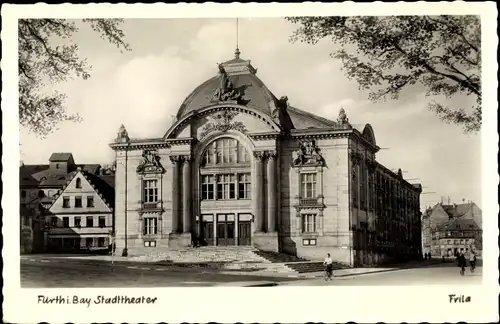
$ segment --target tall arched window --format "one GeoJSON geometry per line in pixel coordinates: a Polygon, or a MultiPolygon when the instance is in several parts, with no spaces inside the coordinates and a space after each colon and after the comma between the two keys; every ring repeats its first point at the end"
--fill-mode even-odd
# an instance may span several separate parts
{"type": "Polygon", "coordinates": [[[248,150],[235,139],[226,137],[215,140],[209,144],[203,154],[202,167],[218,166],[215,168],[205,168],[201,176],[200,182],[201,200],[221,200],[244,199],[251,199],[250,156],[248,150]],[[239,165],[239,172],[227,172],[230,170],[219,166],[226,166],[230,167],[235,164],[239,165]]]}
{"type": "Polygon", "coordinates": [[[208,145],[203,155],[203,165],[210,165],[233,164],[246,163],[250,162],[250,157],[247,149],[239,142],[235,139],[231,138],[219,138],[208,145]]]}
{"type": "Polygon", "coordinates": [[[82,179],[78,178],[76,180],[76,188],[81,188],[81,180],[82,179]]]}

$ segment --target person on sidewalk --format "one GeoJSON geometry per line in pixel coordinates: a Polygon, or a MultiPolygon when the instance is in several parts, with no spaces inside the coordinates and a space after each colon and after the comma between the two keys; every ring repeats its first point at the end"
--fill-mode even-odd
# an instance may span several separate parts
{"type": "Polygon", "coordinates": [[[458,265],[461,269],[460,274],[464,276],[466,264],[466,259],[462,251],[458,254],[457,258],[458,264],[458,265]]]}
{"type": "Polygon", "coordinates": [[[326,266],[326,275],[325,280],[329,279],[330,280],[332,279],[333,271],[333,261],[328,252],[323,264],[326,266]]]}
{"type": "Polygon", "coordinates": [[[476,263],[476,256],[474,252],[472,250],[469,255],[469,262],[470,264],[471,272],[474,272],[476,263]]]}

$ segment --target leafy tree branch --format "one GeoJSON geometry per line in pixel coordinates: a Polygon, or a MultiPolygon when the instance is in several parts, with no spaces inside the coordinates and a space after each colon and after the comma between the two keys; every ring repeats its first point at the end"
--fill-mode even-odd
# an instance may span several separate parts
{"type": "Polygon", "coordinates": [[[369,96],[370,100],[379,100],[388,96],[393,99],[397,99],[402,90],[418,83],[426,87],[426,96],[444,96],[448,98],[461,94],[475,97],[475,104],[470,107],[450,108],[431,100],[428,105],[429,109],[435,112],[440,119],[448,123],[454,123],[463,127],[466,133],[479,131],[481,127],[481,53],[481,34],[480,18],[475,16],[364,16],[362,17],[289,17],[285,19],[299,26],[290,38],[291,42],[301,41],[313,45],[324,39],[340,45],[340,49],[330,55],[335,58],[342,62],[346,76],[357,81],[361,89],[370,91],[369,96]]]}
{"type": "MultiPolygon", "coordinates": [[[[80,116],[66,113],[66,96],[58,92],[49,93],[45,91],[46,86],[66,81],[74,76],[84,79],[89,78],[91,69],[86,60],[79,57],[78,53],[79,49],[77,45],[70,42],[72,35],[79,31],[75,22],[62,19],[18,19],[18,30],[19,106],[20,124],[39,136],[44,137],[54,130],[61,121],[81,121],[80,116]]],[[[83,22],[87,24],[105,40],[116,46],[120,50],[130,51],[130,47],[124,40],[124,32],[118,27],[122,23],[122,19],[84,19],[83,22]]]]}

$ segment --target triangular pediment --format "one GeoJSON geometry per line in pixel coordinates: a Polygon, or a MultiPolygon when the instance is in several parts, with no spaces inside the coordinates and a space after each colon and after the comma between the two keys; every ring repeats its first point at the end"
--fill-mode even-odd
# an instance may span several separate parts
{"type": "Polygon", "coordinates": [[[81,213],[92,212],[112,212],[112,202],[106,200],[99,188],[89,181],[89,180],[84,173],[80,171],[76,171],[73,177],[68,182],[59,195],[54,201],[49,210],[52,214],[70,213],[83,212],[81,213]],[[75,207],[75,197],[81,197],[82,201],[81,207],[75,207]],[[87,197],[91,197],[93,197],[93,207],[87,206],[87,197]],[[64,206],[64,197],[69,197],[69,206],[64,206]],[[79,186],[76,186],[78,182],[79,186]]]}

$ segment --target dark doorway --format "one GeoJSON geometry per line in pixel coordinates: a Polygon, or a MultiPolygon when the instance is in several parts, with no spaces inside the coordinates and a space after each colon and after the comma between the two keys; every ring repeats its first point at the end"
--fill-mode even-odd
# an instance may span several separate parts
{"type": "Polygon", "coordinates": [[[238,241],[239,245],[250,245],[251,243],[251,222],[249,221],[241,221],[239,222],[238,235],[238,241]]]}
{"type": "Polygon", "coordinates": [[[202,235],[201,237],[202,241],[202,245],[213,245],[214,243],[214,228],[213,221],[203,221],[202,224],[202,235]]]}
{"type": "Polygon", "coordinates": [[[217,245],[222,246],[226,246],[235,245],[235,229],[234,214],[219,214],[217,224],[217,245]]]}

